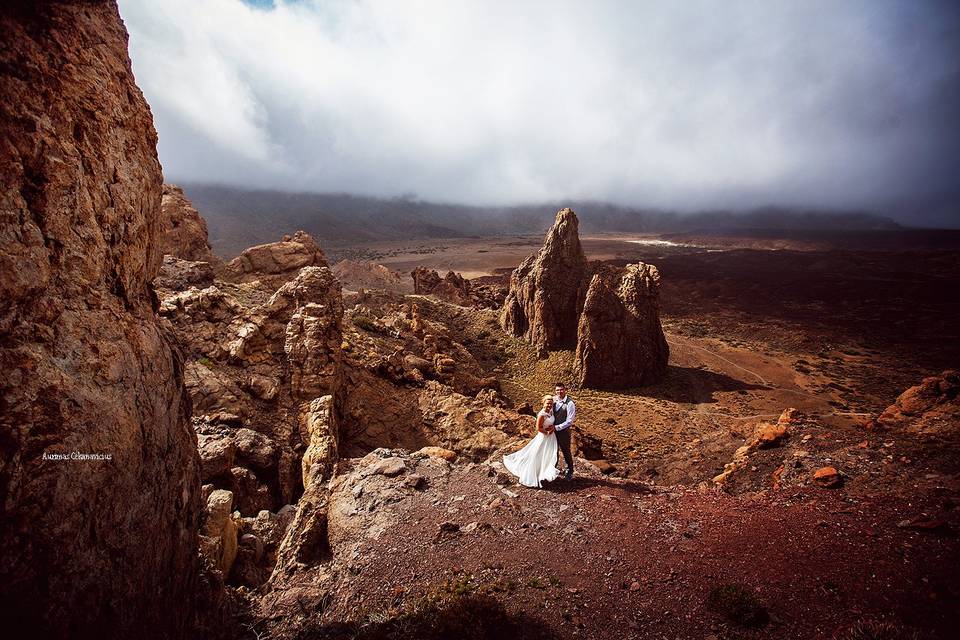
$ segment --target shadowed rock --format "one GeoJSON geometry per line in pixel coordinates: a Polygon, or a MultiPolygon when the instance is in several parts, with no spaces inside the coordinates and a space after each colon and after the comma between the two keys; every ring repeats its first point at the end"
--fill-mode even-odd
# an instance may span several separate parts
{"type": "Polygon", "coordinates": [[[208,240],[208,231],[206,223],[178,185],[164,184],[161,203],[161,232],[159,239],[161,253],[185,260],[197,262],[212,262],[213,256],[208,240]]]}
{"type": "Polygon", "coordinates": [[[0,114],[0,332],[0,445],[3,462],[0,466],[0,610],[6,633],[28,632],[31,637],[185,637],[193,619],[199,571],[197,551],[200,507],[199,461],[181,363],[156,320],[148,284],[160,267],[161,174],[151,113],[133,78],[127,53],[127,36],[114,2],[50,2],[0,4],[0,91],[4,102],[0,114]],[[109,456],[101,459],[78,459],[73,453],[109,456]]]}
{"type": "Polygon", "coordinates": [[[577,324],[589,279],[589,267],[578,237],[578,218],[571,209],[565,208],[558,212],[553,226],[547,234],[542,249],[525,259],[511,275],[510,286],[500,317],[501,326],[508,332],[516,336],[523,336],[541,352],[575,348],[577,341],[577,324]]]}
{"type": "Polygon", "coordinates": [[[578,339],[573,374],[579,385],[599,389],[614,389],[634,387],[650,384],[660,380],[666,372],[669,351],[659,318],[659,273],[655,266],[637,262],[622,268],[602,268],[592,278],[579,321],[578,339]]]}

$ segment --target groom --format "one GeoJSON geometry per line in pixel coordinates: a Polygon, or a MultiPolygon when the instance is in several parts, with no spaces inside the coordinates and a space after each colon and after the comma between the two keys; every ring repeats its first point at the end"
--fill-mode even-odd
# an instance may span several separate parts
{"type": "Polygon", "coordinates": [[[571,438],[570,427],[574,422],[576,414],[576,408],[572,399],[567,394],[565,384],[558,381],[555,386],[554,407],[554,427],[558,445],[563,455],[566,466],[566,480],[572,480],[573,474],[573,459],[571,451],[571,438]]]}

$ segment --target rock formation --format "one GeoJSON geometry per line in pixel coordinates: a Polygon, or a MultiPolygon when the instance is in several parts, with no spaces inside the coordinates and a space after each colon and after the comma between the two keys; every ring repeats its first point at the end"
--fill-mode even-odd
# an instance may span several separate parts
{"type": "Polygon", "coordinates": [[[669,351],[659,318],[659,273],[655,266],[637,262],[621,268],[602,267],[592,278],[579,321],[577,345],[573,371],[574,377],[580,386],[602,389],[613,389],[643,386],[660,380],[666,371],[669,351]]]}
{"type": "Polygon", "coordinates": [[[577,341],[577,327],[589,280],[589,266],[580,244],[578,233],[578,219],[572,210],[565,208],[558,212],[554,225],[547,234],[542,249],[525,259],[511,275],[510,288],[501,313],[500,322],[505,331],[516,336],[523,336],[541,352],[575,348],[577,341]]]}
{"type": "Polygon", "coordinates": [[[414,293],[421,295],[432,295],[442,300],[463,306],[471,306],[473,302],[470,282],[457,273],[450,271],[441,279],[438,272],[424,267],[418,267],[410,273],[414,283],[414,293]]]}
{"type": "Polygon", "coordinates": [[[148,284],[160,268],[161,172],[151,114],[133,78],[127,53],[127,36],[114,2],[56,2],[4,3],[0,9],[0,91],[4,97],[0,117],[3,142],[0,157],[0,387],[2,465],[0,469],[0,608],[7,633],[22,629],[34,637],[182,637],[191,627],[199,571],[197,552],[200,505],[199,465],[180,360],[155,318],[148,284]]]}
{"type": "Polygon", "coordinates": [[[160,249],[162,254],[193,262],[211,262],[214,258],[208,241],[208,232],[206,222],[185,195],[178,185],[164,184],[162,193],[160,249]]]}
{"type": "Polygon", "coordinates": [[[225,277],[236,282],[249,282],[255,280],[262,280],[272,285],[278,285],[292,278],[303,266],[328,266],[323,252],[313,237],[303,231],[298,231],[292,236],[284,236],[282,241],[255,246],[247,249],[225,265],[225,277]]]}
{"type": "Polygon", "coordinates": [[[938,375],[924,378],[920,384],[909,388],[898,397],[895,403],[883,411],[872,426],[884,429],[903,429],[918,436],[955,439],[960,435],[960,371],[948,370],[938,375]]]}
{"type": "MultiPolygon", "coordinates": [[[[233,492],[235,507],[244,516],[254,516],[262,509],[275,509],[296,499],[302,485],[302,450],[312,445],[313,401],[330,395],[337,407],[343,383],[341,346],[343,305],[339,284],[327,267],[305,267],[268,297],[258,283],[235,285],[219,282],[203,290],[194,288],[169,295],[161,304],[161,315],[169,320],[188,358],[185,370],[187,387],[191,395],[204,466],[203,481],[233,492]],[[237,445],[237,465],[228,453],[232,443],[237,445]],[[250,453],[244,459],[242,443],[248,441],[250,453]],[[263,303],[249,304],[259,298],[263,303]]],[[[336,446],[325,449],[335,457],[323,463],[327,469],[335,462],[336,446]]],[[[313,459],[318,455],[316,446],[310,451],[313,459]]]]}

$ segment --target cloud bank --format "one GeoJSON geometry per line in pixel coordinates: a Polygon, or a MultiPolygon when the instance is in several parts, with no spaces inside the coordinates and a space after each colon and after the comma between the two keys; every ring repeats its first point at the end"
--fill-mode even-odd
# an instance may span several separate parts
{"type": "Polygon", "coordinates": [[[259,6],[234,0],[120,0],[136,76],[152,107],[160,138],[159,149],[167,179],[307,191],[340,191],[383,196],[415,192],[420,198],[478,204],[501,204],[574,198],[683,209],[751,206],[772,203],[898,211],[919,221],[953,220],[960,190],[955,181],[960,164],[960,18],[950,2],[820,1],[557,2],[421,1],[283,1],[259,6]]]}

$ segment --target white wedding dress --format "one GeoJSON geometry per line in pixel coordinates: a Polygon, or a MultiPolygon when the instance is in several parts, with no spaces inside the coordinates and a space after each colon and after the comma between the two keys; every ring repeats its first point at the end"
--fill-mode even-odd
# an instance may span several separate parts
{"type": "MultiPolygon", "coordinates": [[[[520,484],[530,487],[540,487],[542,482],[549,482],[554,480],[558,477],[557,460],[558,448],[557,439],[554,433],[545,434],[538,432],[536,436],[522,449],[512,454],[504,456],[503,461],[505,467],[514,475],[518,477],[520,484]]],[[[538,416],[544,416],[544,426],[551,426],[555,423],[553,415],[541,411],[538,416]]]]}

